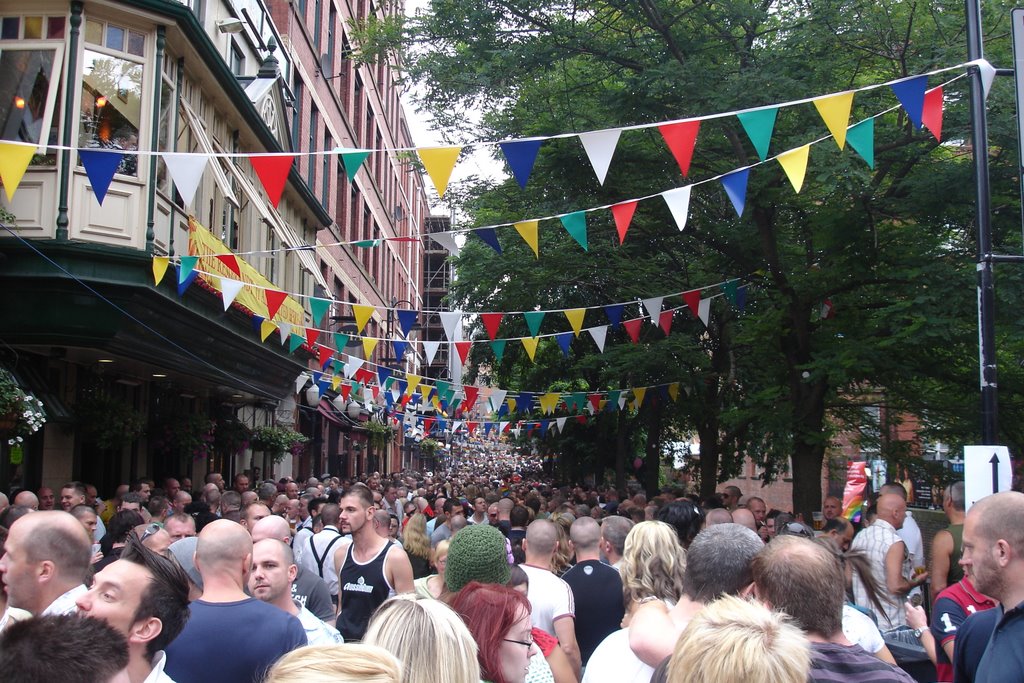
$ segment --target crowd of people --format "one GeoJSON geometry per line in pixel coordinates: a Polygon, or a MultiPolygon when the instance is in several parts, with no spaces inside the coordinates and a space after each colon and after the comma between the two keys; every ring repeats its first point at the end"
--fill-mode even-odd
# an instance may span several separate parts
{"type": "Polygon", "coordinates": [[[135,480],[101,501],[94,486],[78,482],[0,498],[0,671],[4,681],[238,683],[333,681],[488,683],[770,682],[841,681],[848,683],[913,681],[898,655],[918,651],[936,664],[929,680],[986,683],[1024,680],[1024,651],[1014,637],[1024,601],[1024,493],[1007,492],[985,497],[966,511],[962,481],[946,489],[943,504],[950,526],[934,536],[928,566],[920,530],[907,510],[903,486],[885,485],[856,524],[844,518],[836,498],[825,499],[819,524],[811,525],[731,486],[703,500],[671,487],[650,499],[638,490],[555,485],[522,464],[487,473],[487,461],[472,461],[446,473],[372,474],[353,481],[330,477],[260,483],[241,473],[230,482],[212,472],[196,490],[188,479],[135,480]]]}

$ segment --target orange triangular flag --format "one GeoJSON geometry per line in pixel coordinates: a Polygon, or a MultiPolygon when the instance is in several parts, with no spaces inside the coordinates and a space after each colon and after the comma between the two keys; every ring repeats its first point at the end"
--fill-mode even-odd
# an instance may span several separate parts
{"type": "Polygon", "coordinates": [[[452,147],[418,148],[417,153],[427,172],[438,192],[439,196],[443,198],[453,170],[462,149],[461,145],[452,147]]]}
{"type": "Polygon", "coordinates": [[[846,92],[813,100],[815,107],[841,150],[845,147],[846,135],[854,96],[854,92],[846,92]]]}

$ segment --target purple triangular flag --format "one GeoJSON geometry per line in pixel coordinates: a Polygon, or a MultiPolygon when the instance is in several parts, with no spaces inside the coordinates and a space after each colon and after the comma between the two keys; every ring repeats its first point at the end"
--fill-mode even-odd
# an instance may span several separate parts
{"type": "Polygon", "coordinates": [[[120,165],[124,155],[118,152],[79,149],[79,156],[85,169],[95,195],[101,206],[109,187],[113,176],[120,165]]]}
{"type": "Polygon", "coordinates": [[[722,184],[738,215],[742,216],[745,204],[745,198],[749,174],[749,169],[742,169],[728,174],[721,177],[720,181],[722,184]]]}
{"type": "Polygon", "coordinates": [[[514,176],[520,186],[524,190],[531,173],[538,153],[543,140],[539,139],[528,139],[516,141],[498,143],[514,176]]]}
{"type": "Polygon", "coordinates": [[[928,85],[928,77],[924,75],[892,83],[891,88],[905,110],[916,129],[921,129],[925,93],[928,85]]]}

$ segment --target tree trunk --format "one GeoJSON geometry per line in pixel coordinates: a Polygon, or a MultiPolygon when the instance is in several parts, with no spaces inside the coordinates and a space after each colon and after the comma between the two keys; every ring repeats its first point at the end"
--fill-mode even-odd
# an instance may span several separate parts
{"type": "Polygon", "coordinates": [[[647,409],[648,425],[647,437],[645,446],[646,456],[646,468],[645,487],[649,500],[659,493],[659,480],[661,460],[661,442],[663,427],[663,410],[661,402],[657,396],[652,396],[648,401],[647,409]]]}
{"type": "Polygon", "coordinates": [[[626,480],[625,471],[628,454],[629,437],[627,428],[626,411],[617,411],[617,417],[618,427],[616,430],[616,435],[615,486],[618,491],[625,491],[626,480]]]}
{"type": "Polygon", "coordinates": [[[703,497],[713,495],[717,489],[720,454],[719,434],[717,427],[717,421],[711,420],[698,426],[698,436],[700,444],[700,480],[699,495],[703,497]]]}

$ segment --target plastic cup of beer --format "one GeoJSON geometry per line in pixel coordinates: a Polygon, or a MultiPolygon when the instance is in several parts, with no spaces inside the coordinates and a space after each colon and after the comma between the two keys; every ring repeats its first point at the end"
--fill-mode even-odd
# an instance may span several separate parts
{"type": "Polygon", "coordinates": [[[823,529],[824,523],[824,518],[823,513],[819,512],[812,512],[813,522],[813,526],[814,530],[819,531],[823,529]]]}

